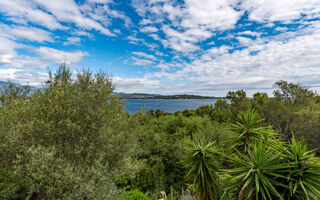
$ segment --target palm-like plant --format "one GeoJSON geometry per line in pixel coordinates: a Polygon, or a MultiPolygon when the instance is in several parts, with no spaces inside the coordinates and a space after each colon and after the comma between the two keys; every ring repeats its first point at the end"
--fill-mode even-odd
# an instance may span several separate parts
{"type": "Polygon", "coordinates": [[[245,112],[241,112],[239,116],[239,122],[236,122],[236,124],[231,124],[232,130],[240,135],[232,139],[228,142],[232,142],[234,144],[231,148],[236,148],[241,151],[243,152],[247,152],[251,144],[260,140],[261,139],[267,140],[270,137],[275,135],[275,133],[272,128],[273,127],[267,126],[268,127],[261,126],[261,122],[262,123],[264,119],[258,119],[257,112],[253,109],[245,112]]]}
{"type": "Polygon", "coordinates": [[[219,155],[220,153],[219,149],[214,145],[214,142],[208,143],[201,141],[197,140],[195,142],[188,140],[186,143],[186,157],[183,162],[185,166],[189,171],[186,177],[188,180],[193,179],[200,198],[202,200],[209,200],[212,198],[216,197],[219,189],[219,177],[217,171],[221,163],[216,159],[216,155],[219,155]]]}
{"type": "Polygon", "coordinates": [[[296,141],[294,137],[293,137],[288,147],[284,152],[285,157],[288,161],[290,166],[291,166],[291,170],[288,176],[289,184],[289,188],[290,198],[294,199],[305,200],[316,199],[320,199],[320,159],[315,156],[314,151],[309,151],[307,145],[302,141],[296,141]]]}
{"type": "Polygon", "coordinates": [[[237,155],[231,158],[231,160],[236,167],[225,171],[234,177],[231,180],[231,184],[230,188],[234,188],[241,187],[239,193],[238,200],[247,199],[261,199],[265,200],[274,199],[284,199],[277,190],[277,187],[287,187],[281,181],[287,177],[282,175],[289,171],[289,168],[287,164],[282,158],[282,154],[278,152],[271,148],[269,143],[264,142],[261,140],[254,144],[249,148],[247,153],[242,153],[236,150],[237,155]]]}

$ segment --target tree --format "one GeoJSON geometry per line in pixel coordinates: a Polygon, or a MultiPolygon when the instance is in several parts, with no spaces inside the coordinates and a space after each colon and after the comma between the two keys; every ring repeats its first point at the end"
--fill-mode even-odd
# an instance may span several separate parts
{"type": "Polygon", "coordinates": [[[233,115],[233,119],[231,120],[235,121],[239,112],[245,111],[250,108],[250,103],[249,99],[246,95],[246,92],[243,90],[240,90],[236,91],[229,91],[227,95],[227,99],[229,99],[231,103],[230,104],[231,111],[233,115]]]}
{"type": "Polygon", "coordinates": [[[263,93],[257,93],[253,95],[252,103],[254,108],[255,108],[261,117],[265,118],[266,122],[272,125],[279,133],[283,135],[286,140],[289,140],[292,134],[293,133],[301,136],[308,137],[309,133],[313,135],[313,137],[317,137],[317,128],[315,128],[317,123],[312,123],[319,120],[319,109],[316,103],[316,98],[314,92],[303,87],[298,84],[290,83],[282,80],[277,82],[273,85],[276,89],[273,93],[275,97],[268,98],[267,94],[263,93]]]}
{"type": "Polygon", "coordinates": [[[274,87],[279,88],[274,91],[274,100],[270,102],[277,109],[272,109],[273,115],[279,117],[270,117],[275,127],[279,130],[282,135],[286,138],[290,137],[292,132],[291,126],[298,117],[298,113],[297,112],[301,109],[307,109],[311,105],[314,94],[313,92],[305,88],[302,88],[299,84],[289,83],[285,81],[282,80],[275,82],[274,87]]]}
{"type": "Polygon", "coordinates": [[[286,102],[292,106],[297,105],[306,105],[310,104],[310,99],[315,96],[314,92],[311,91],[306,88],[302,88],[299,84],[289,83],[287,81],[282,80],[278,81],[274,84],[274,87],[278,88],[278,89],[274,91],[274,95],[278,100],[286,102]]]}
{"type": "Polygon", "coordinates": [[[80,73],[73,79],[70,71],[65,65],[61,65],[55,74],[49,73],[49,79],[43,88],[27,95],[21,91],[14,94],[10,91],[18,90],[17,88],[8,90],[0,98],[3,102],[0,107],[0,137],[4,141],[0,146],[0,153],[6,156],[0,158],[2,166],[27,182],[29,187],[28,195],[36,199],[100,199],[107,198],[116,199],[119,192],[116,186],[119,176],[134,173],[134,161],[131,155],[132,149],[136,143],[134,135],[136,129],[134,124],[124,110],[121,100],[113,94],[113,88],[111,80],[106,74],[87,71],[80,73]]]}
{"type": "Polygon", "coordinates": [[[254,116],[252,110],[246,113],[241,115],[241,123],[234,125],[236,132],[242,132],[243,135],[251,133],[249,139],[244,141],[248,142],[247,148],[243,149],[238,148],[234,148],[235,154],[230,157],[230,164],[234,168],[225,170],[231,177],[230,181],[231,185],[229,188],[239,188],[239,194],[238,199],[298,199],[313,199],[315,200],[320,198],[320,174],[318,173],[320,169],[320,162],[319,158],[315,157],[314,151],[309,151],[305,142],[297,142],[293,136],[290,143],[288,144],[276,138],[272,129],[259,127],[259,120],[254,120],[254,116]]]}
{"type": "Polygon", "coordinates": [[[221,122],[230,122],[230,120],[232,117],[232,113],[230,111],[230,106],[227,102],[226,100],[218,99],[215,104],[214,106],[213,117],[216,121],[221,122]]]}
{"type": "Polygon", "coordinates": [[[262,139],[266,140],[271,136],[275,135],[275,134],[270,126],[266,126],[266,127],[261,126],[264,119],[259,119],[255,110],[249,110],[245,112],[241,112],[239,116],[239,122],[232,124],[231,125],[233,131],[239,134],[239,136],[237,136],[231,139],[232,143],[233,143],[232,146],[245,153],[249,151],[252,144],[262,139]]]}
{"type": "Polygon", "coordinates": [[[190,140],[186,140],[186,157],[183,162],[185,167],[189,170],[187,174],[186,178],[193,181],[196,187],[199,194],[200,200],[209,200],[218,196],[220,181],[217,172],[219,168],[220,164],[216,156],[221,154],[218,148],[214,146],[214,142],[208,143],[202,141],[198,141],[194,142],[190,140]]]}
{"type": "Polygon", "coordinates": [[[281,153],[274,150],[269,144],[264,142],[261,139],[258,143],[253,143],[250,149],[247,154],[237,151],[237,154],[231,158],[232,163],[237,167],[226,171],[233,176],[231,179],[231,188],[238,187],[240,186],[240,190],[238,200],[247,199],[262,199],[266,200],[273,199],[284,199],[276,188],[279,186],[283,185],[281,181],[284,178],[283,173],[284,170],[288,170],[289,167],[284,161],[281,157],[282,155],[281,153]]]}
{"type": "Polygon", "coordinates": [[[253,95],[252,104],[253,104],[253,108],[259,112],[264,112],[264,105],[266,105],[268,103],[269,99],[268,95],[266,94],[268,93],[262,93],[258,92],[253,95]]]}
{"type": "Polygon", "coordinates": [[[213,116],[214,110],[213,105],[203,105],[199,107],[195,110],[195,114],[199,116],[203,117],[207,116],[211,118],[209,119],[213,119],[215,117],[213,116]]]}
{"type": "Polygon", "coordinates": [[[289,188],[287,196],[293,199],[308,199],[306,200],[315,199],[320,199],[320,173],[319,175],[320,167],[320,158],[315,157],[314,150],[308,150],[308,148],[304,141],[296,141],[294,137],[292,137],[290,145],[289,143],[288,148],[284,149],[283,153],[284,157],[288,161],[288,165],[292,168],[291,169],[290,173],[288,173],[287,177],[289,188]]]}

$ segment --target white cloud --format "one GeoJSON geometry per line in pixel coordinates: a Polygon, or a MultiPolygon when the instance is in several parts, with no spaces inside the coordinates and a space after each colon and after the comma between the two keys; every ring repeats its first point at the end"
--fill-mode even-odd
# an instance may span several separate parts
{"type": "Polygon", "coordinates": [[[154,50],[154,49],[159,47],[160,46],[154,43],[146,42],[145,39],[140,38],[136,37],[135,33],[134,35],[131,35],[126,38],[127,39],[128,39],[130,44],[132,44],[144,46],[148,47],[150,50],[154,50]]]}
{"type": "MultiPolygon", "coordinates": [[[[142,21],[139,22],[140,25],[145,25],[152,24],[152,21],[149,19],[143,18],[142,21]]],[[[137,8],[136,7],[136,9],[137,9],[137,8]]]]}
{"type": "Polygon", "coordinates": [[[124,92],[128,93],[141,92],[150,91],[154,89],[159,89],[157,88],[161,87],[159,81],[155,80],[151,80],[143,78],[130,78],[118,77],[114,77],[113,80],[112,80],[115,86],[116,91],[119,92],[124,92]]]}
{"type": "Polygon", "coordinates": [[[195,43],[206,39],[211,37],[213,34],[205,30],[191,29],[188,30],[183,32],[180,32],[168,26],[163,26],[162,31],[166,34],[167,38],[168,39],[162,40],[162,44],[166,47],[169,47],[177,51],[184,52],[190,52],[198,50],[199,48],[195,43]]]}
{"type": "Polygon", "coordinates": [[[88,30],[93,30],[91,29],[97,30],[106,35],[114,35],[109,29],[105,27],[95,20],[91,18],[84,16],[81,12],[79,5],[72,0],[56,1],[50,1],[34,0],[37,4],[51,13],[60,21],[65,22],[74,23],[79,27],[84,28],[88,30]]]}
{"type": "Polygon", "coordinates": [[[139,58],[135,57],[132,57],[133,63],[134,65],[145,66],[149,65],[154,64],[154,61],[146,59],[139,58]]]}
{"type": "Polygon", "coordinates": [[[239,42],[239,46],[244,46],[246,47],[251,45],[257,42],[252,39],[247,37],[244,37],[240,36],[236,38],[239,42]]]}
{"type": "Polygon", "coordinates": [[[103,4],[110,3],[113,1],[111,0],[87,0],[87,2],[94,3],[102,3],[103,4]]]}
{"type": "Polygon", "coordinates": [[[309,16],[309,18],[314,18],[320,16],[320,11],[319,9],[320,5],[320,1],[318,0],[272,0],[265,1],[263,0],[244,0],[241,5],[242,9],[249,11],[249,19],[256,21],[265,22],[281,21],[285,22],[289,22],[296,19],[300,19],[302,16],[302,14],[309,16]]]}
{"type": "Polygon", "coordinates": [[[18,44],[8,39],[0,37],[0,64],[3,65],[9,64],[11,63],[13,59],[17,57],[17,55],[14,49],[18,47],[18,44]]]}
{"type": "Polygon", "coordinates": [[[6,69],[1,69],[0,72],[0,80],[3,81],[9,81],[23,85],[27,85],[39,87],[48,79],[48,75],[49,74],[35,71],[30,71],[19,69],[10,68],[6,69]]]}
{"type": "Polygon", "coordinates": [[[133,52],[131,53],[137,56],[142,57],[153,60],[156,60],[156,57],[153,55],[147,54],[143,52],[133,52]]]}
{"type": "Polygon", "coordinates": [[[26,46],[24,46],[4,37],[0,37],[0,66],[12,67],[17,68],[23,68],[25,67],[42,69],[43,68],[48,64],[40,58],[27,56],[19,55],[16,51],[16,49],[20,49],[26,46]]]}
{"type": "Polygon", "coordinates": [[[167,94],[173,91],[187,92],[197,91],[204,93],[212,91],[246,88],[258,89],[270,87],[275,80],[283,79],[313,85],[319,84],[320,76],[319,65],[320,39],[319,30],[320,0],[206,0],[132,0],[132,4],[142,19],[137,26],[133,26],[130,18],[123,12],[115,9],[120,2],[109,0],[89,0],[82,2],[71,0],[44,1],[40,0],[1,0],[0,5],[0,13],[5,20],[14,22],[14,25],[0,24],[0,66],[8,68],[0,71],[0,80],[6,77],[22,82],[31,79],[34,85],[38,84],[36,68],[44,68],[50,63],[76,63],[89,53],[80,50],[72,51],[60,50],[46,46],[47,42],[61,41],[66,38],[64,45],[79,44],[85,37],[94,38],[95,31],[108,36],[123,36],[132,44],[141,45],[130,54],[125,63],[143,66],[152,66],[140,68],[145,70],[153,69],[143,78],[114,78],[121,90],[135,91],[160,90],[167,94]],[[238,21],[244,14],[248,13],[249,21],[238,21]],[[58,30],[65,31],[66,35],[53,35],[58,30]],[[36,46],[30,46],[32,42],[42,43],[40,47],[36,46]],[[131,36],[126,37],[127,31],[129,26],[131,36]],[[157,56],[166,56],[165,60],[160,60],[157,56]],[[160,78],[163,82],[152,80],[155,78],[160,78]],[[113,27],[115,18],[118,25],[113,27]],[[30,55],[25,51],[31,51],[30,55]]]}
{"type": "Polygon", "coordinates": [[[167,70],[169,70],[171,66],[171,65],[162,61],[163,62],[161,62],[155,66],[153,67],[161,69],[162,71],[167,70]]]}
{"type": "Polygon", "coordinates": [[[43,73],[42,70],[46,68],[52,61],[59,65],[63,62],[71,63],[80,61],[83,56],[87,55],[87,52],[76,51],[72,52],[60,51],[52,48],[44,47],[37,48],[33,47],[29,47],[24,45],[19,44],[7,38],[1,37],[0,38],[0,80],[5,81],[10,81],[24,85],[28,84],[34,86],[40,87],[48,77],[47,73],[43,73]],[[16,50],[21,48],[32,49],[40,56],[34,57],[18,54],[16,50]]]}
{"type": "Polygon", "coordinates": [[[180,32],[168,26],[163,26],[163,30],[169,39],[180,40],[191,42],[197,42],[197,41],[205,39],[211,36],[211,34],[205,30],[203,31],[195,29],[184,31],[186,32],[180,32]]]}
{"type": "MultiPolygon", "coordinates": [[[[182,2],[162,0],[153,0],[149,1],[139,0],[133,0],[133,6],[143,19],[139,22],[141,26],[161,27],[158,33],[150,36],[159,41],[168,51],[173,50],[175,55],[167,63],[162,61],[155,66],[162,71],[146,73],[146,78],[158,78],[168,81],[183,81],[184,84],[172,83],[177,91],[198,91],[202,93],[212,90],[219,90],[224,91],[232,89],[251,88],[255,90],[259,88],[270,88],[273,83],[280,79],[304,83],[311,85],[319,82],[320,77],[318,53],[320,49],[319,37],[320,24],[318,19],[320,15],[320,0],[285,0],[279,1],[273,0],[269,1],[259,0],[204,1],[200,0],[186,0],[182,2]],[[251,23],[238,24],[240,17],[247,12],[250,20],[258,22],[255,28],[251,23]],[[229,46],[219,46],[225,40],[229,46]],[[275,30],[275,35],[270,35],[268,31],[275,30]],[[222,33],[226,33],[221,38],[217,36],[222,33]],[[208,44],[213,45],[207,50],[208,44]],[[215,42],[211,38],[219,40],[215,42]],[[183,57],[190,61],[186,62],[183,57]],[[296,25],[291,27],[286,25],[296,25]],[[161,34],[161,39],[157,36],[161,34]]],[[[167,84],[162,84],[164,90],[171,91],[167,84]]]]}
{"type": "Polygon", "coordinates": [[[117,1],[113,2],[112,0],[108,1],[108,0],[101,5],[101,3],[97,2],[95,2],[99,4],[91,4],[91,9],[89,15],[94,19],[107,26],[110,25],[111,25],[111,21],[114,17],[114,19],[119,19],[123,20],[124,24],[124,26],[128,28],[129,27],[133,24],[131,20],[128,16],[126,16],[124,12],[118,11],[120,10],[111,9],[110,4],[115,5],[117,1]]]}
{"type": "MultiPolygon", "coordinates": [[[[199,50],[198,42],[201,42],[214,36],[216,31],[224,31],[233,28],[240,17],[242,12],[235,9],[237,5],[237,1],[222,0],[218,1],[214,0],[186,0],[183,5],[175,1],[156,0],[152,1],[134,0],[133,5],[139,15],[143,17],[143,20],[139,24],[157,24],[162,25],[161,31],[165,34],[166,38],[161,41],[165,48],[170,48],[179,52],[186,53],[199,50]],[[172,22],[168,25],[164,25],[163,26],[163,21],[168,21],[172,22]]],[[[159,39],[157,35],[151,35],[155,40],[159,39]]],[[[145,27],[140,30],[142,32],[146,32],[145,27]]],[[[147,26],[151,28],[155,26],[147,26]]]]}
{"type": "Polygon", "coordinates": [[[79,37],[68,37],[66,42],[63,43],[63,45],[79,45],[81,41],[81,38],[79,37]]]}
{"type": "Polygon", "coordinates": [[[145,26],[147,27],[142,27],[144,28],[140,29],[141,32],[148,33],[157,32],[158,30],[158,28],[151,26],[145,26]]]}
{"type": "Polygon", "coordinates": [[[88,53],[87,52],[79,51],[67,52],[69,51],[63,51],[47,47],[38,47],[40,48],[35,48],[34,51],[35,52],[42,58],[47,60],[52,61],[57,64],[62,64],[60,63],[66,62],[67,64],[71,63],[75,63],[80,61],[83,57],[88,55],[88,53]]]}
{"type": "Polygon", "coordinates": [[[242,35],[247,35],[251,36],[258,37],[262,34],[261,33],[253,31],[246,30],[248,31],[244,31],[237,34],[242,35]]]}
{"type": "Polygon", "coordinates": [[[40,69],[44,69],[51,61],[57,64],[61,64],[62,62],[71,63],[75,63],[80,61],[83,57],[88,55],[88,52],[79,51],[75,51],[71,52],[67,51],[63,51],[52,48],[41,46],[43,47],[33,47],[26,45],[18,43],[6,37],[2,37],[0,34],[0,67],[26,68],[40,69]],[[38,54],[38,56],[31,57],[17,52],[20,49],[26,50],[28,51],[32,51],[38,54]]]}
{"type": "Polygon", "coordinates": [[[0,23],[0,36],[2,36],[13,39],[24,39],[32,41],[41,42],[47,41],[49,42],[53,42],[53,40],[50,32],[37,28],[32,27],[18,26],[10,26],[3,24],[0,23]]]}
{"type": "Polygon", "coordinates": [[[156,50],[155,52],[154,50],[155,55],[160,56],[169,56],[161,52],[156,50]]]}
{"type": "MultiPolygon", "coordinates": [[[[199,93],[214,90],[218,90],[223,91],[239,89],[252,89],[257,91],[261,88],[270,88],[275,81],[282,79],[295,82],[299,82],[310,86],[319,84],[320,76],[320,60],[318,59],[320,50],[320,33],[316,32],[319,29],[315,29],[308,34],[297,36],[287,39],[287,41],[277,40],[278,38],[269,38],[269,43],[263,43],[251,41],[245,43],[250,47],[244,49],[235,51],[232,53],[227,52],[229,47],[213,48],[209,49],[199,58],[188,64],[184,68],[180,69],[173,73],[166,72],[162,71],[157,73],[151,73],[146,76],[153,77],[170,80],[188,80],[184,87],[188,88],[193,87],[193,90],[199,90],[199,93]],[[254,52],[258,48],[251,48],[259,45],[258,52],[254,52]]],[[[178,90],[184,91],[184,88],[179,88],[178,90]]]]}
{"type": "Polygon", "coordinates": [[[45,27],[49,28],[51,30],[61,29],[65,29],[67,27],[62,26],[53,16],[37,8],[36,4],[32,1],[18,0],[4,0],[0,1],[0,12],[5,13],[3,14],[11,18],[8,18],[17,22],[22,19],[24,19],[32,23],[38,24],[45,27]]]}
{"type": "Polygon", "coordinates": [[[128,42],[132,44],[137,44],[145,42],[144,41],[144,39],[138,38],[134,35],[131,35],[126,38],[130,41],[128,42]]]}
{"type": "Polygon", "coordinates": [[[155,40],[161,41],[160,37],[156,34],[149,34],[149,36],[153,38],[155,40]]]}
{"type": "Polygon", "coordinates": [[[111,22],[113,18],[118,18],[123,20],[127,26],[131,24],[131,20],[121,12],[109,8],[109,4],[113,1],[89,1],[82,4],[78,4],[73,0],[60,0],[54,1],[32,0],[28,1],[22,0],[4,0],[0,2],[0,12],[4,14],[8,19],[16,23],[22,23],[26,24],[30,23],[43,26],[51,30],[58,30],[56,29],[65,30],[69,28],[61,23],[69,23],[74,24],[77,28],[81,28],[87,30],[95,30],[101,33],[110,36],[114,36],[115,34],[107,28],[112,24],[111,22]]]}
{"type": "Polygon", "coordinates": [[[77,31],[73,32],[73,35],[80,36],[86,36],[90,38],[93,38],[94,37],[93,34],[85,31],[77,31]]]}
{"type": "MultiPolygon", "coordinates": [[[[247,0],[243,1],[237,0],[186,0],[183,2],[176,1],[158,0],[146,1],[148,0],[133,0],[133,6],[138,14],[143,18],[140,22],[141,25],[149,25],[146,27],[153,27],[157,24],[162,26],[160,30],[164,33],[165,38],[161,39],[156,35],[149,35],[156,40],[159,40],[165,48],[169,48],[182,53],[191,53],[202,49],[199,43],[215,36],[216,32],[221,32],[233,29],[243,14],[248,11],[250,21],[251,20],[265,23],[265,27],[275,26],[274,22],[279,21],[285,23],[289,23],[293,20],[310,19],[314,19],[320,16],[320,1],[316,0],[284,0],[280,1],[274,0],[269,1],[259,0],[247,0]],[[170,23],[162,23],[165,21],[170,23]]],[[[260,37],[263,32],[259,32],[247,30],[237,34],[244,36],[260,37]]],[[[142,32],[147,32],[143,26],[140,30],[142,32]]],[[[283,32],[286,28],[276,30],[283,32]]],[[[313,23],[309,20],[308,24],[313,23]]]]}
{"type": "Polygon", "coordinates": [[[185,0],[185,10],[183,10],[184,14],[182,18],[182,22],[181,23],[183,27],[188,28],[198,28],[199,26],[203,26],[210,30],[224,30],[228,29],[233,28],[236,23],[241,16],[241,12],[235,10],[235,8],[237,1],[229,0],[218,0],[220,1],[214,0],[185,0]]]}

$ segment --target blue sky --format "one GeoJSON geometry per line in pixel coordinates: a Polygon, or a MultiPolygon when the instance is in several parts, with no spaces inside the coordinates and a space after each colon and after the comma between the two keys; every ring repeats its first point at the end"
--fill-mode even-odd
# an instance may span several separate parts
{"type": "Polygon", "coordinates": [[[117,92],[142,92],[164,94],[196,94],[218,96],[224,96],[228,90],[244,89],[250,94],[259,91],[271,92],[273,82],[281,79],[300,84],[316,90],[320,85],[320,0],[314,0],[165,0],[27,0],[0,0],[0,80],[32,85],[40,87],[47,78],[48,69],[54,71],[60,63],[65,62],[70,66],[74,74],[88,68],[94,71],[102,70],[112,75],[117,92]]]}

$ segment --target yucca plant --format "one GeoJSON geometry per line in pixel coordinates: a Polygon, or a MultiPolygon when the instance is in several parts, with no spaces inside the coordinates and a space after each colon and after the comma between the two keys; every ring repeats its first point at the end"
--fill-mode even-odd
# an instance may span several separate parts
{"type": "Polygon", "coordinates": [[[291,167],[291,171],[288,175],[289,187],[289,194],[287,199],[312,200],[320,200],[320,158],[315,157],[314,150],[308,150],[307,144],[304,143],[304,141],[296,141],[293,136],[290,144],[289,144],[287,150],[286,148],[284,152],[285,158],[288,162],[291,167]]]}
{"type": "Polygon", "coordinates": [[[241,112],[239,116],[239,122],[234,123],[236,124],[231,124],[231,127],[233,131],[239,134],[239,136],[235,137],[228,141],[229,143],[233,143],[232,148],[236,148],[242,152],[247,152],[251,144],[260,140],[261,139],[267,140],[267,139],[271,138],[276,135],[271,126],[266,126],[268,127],[261,126],[264,119],[259,119],[255,110],[253,109],[245,112],[241,112]]]}
{"type": "Polygon", "coordinates": [[[199,196],[200,200],[207,200],[214,199],[218,194],[219,189],[220,191],[219,184],[220,181],[217,172],[221,163],[217,160],[217,156],[221,154],[217,146],[216,147],[214,142],[207,143],[206,141],[197,140],[194,142],[189,139],[186,143],[186,156],[183,162],[184,166],[189,170],[186,178],[189,180],[193,180],[195,186],[199,196]]]}
{"type": "Polygon", "coordinates": [[[283,184],[283,180],[287,178],[283,175],[289,172],[289,167],[287,163],[283,160],[281,153],[276,151],[271,147],[269,143],[261,140],[260,141],[252,144],[252,147],[249,148],[247,153],[236,151],[236,155],[231,157],[231,161],[236,167],[232,169],[224,170],[232,176],[231,181],[230,179],[231,184],[230,189],[239,188],[238,200],[247,199],[254,199],[256,200],[261,199],[265,200],[276,199],[283,199],[278,190],[276,189],[279,187],[287,187],[283,184]]]}

